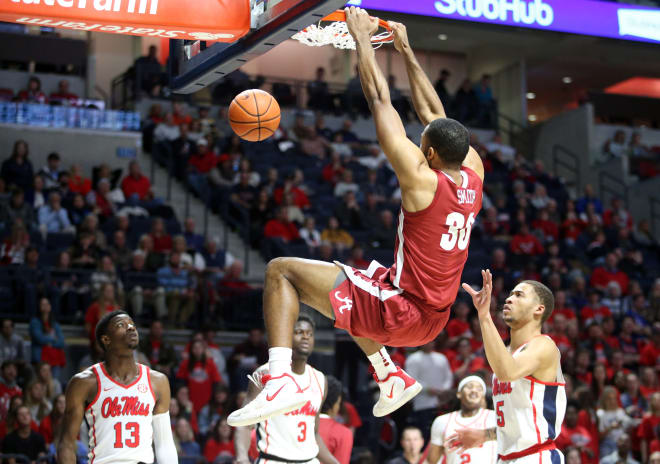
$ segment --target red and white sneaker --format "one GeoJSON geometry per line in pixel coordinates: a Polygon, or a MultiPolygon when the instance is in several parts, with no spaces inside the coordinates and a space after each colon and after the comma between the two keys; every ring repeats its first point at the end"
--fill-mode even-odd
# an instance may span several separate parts
{"type": "Polygon", "coordinates": [[[269,375],[264,375],[262,379],[264,387],[261,391],[253,400],[243,407],[235,411],[228,416],[227,421],[229,425],[235,427],[252,425],[266,420],[274,416],[286,413],[299,408],[303,406],[308,400],[304,395],[302,390],[292,375],[287,372],[277,377],[272,377],[269,375]]]}
{"type": "Polygon", "coordinates": [[[395,411],[421,392],[423,386],[398,366],[397,371],[391,373],[383,380],[379,380],[375,372],[373,375],[380,389],[380,396],[378,401],[373,408],[373,415],[377,417],[383,417],[395,411]]]}

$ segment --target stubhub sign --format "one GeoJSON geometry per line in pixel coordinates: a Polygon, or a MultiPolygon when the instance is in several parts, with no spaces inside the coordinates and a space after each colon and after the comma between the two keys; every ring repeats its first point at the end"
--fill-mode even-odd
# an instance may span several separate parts
{"type": "Polygon", "coordinates": [[[481,22],[495,24],[548,30],[579,34],[656,43],[660,43],[660,9],[651,7],[590,0],[406,0],[352,0],[347,3],[369,9],[481,22]]]}
{"type": "Polygon", "coordinates": [[[554,18],[554,12],[551,6],[541,0],[526,1],[522,0],[439,0],[434,3],[435,10],[444,15],[451,15],[457,13],[462,16],[468,18],[485,18],[490,20],[506,22],[511,21],[528,25],[537,24],[544,27],[550,26],[553,22],[554,18]]]}

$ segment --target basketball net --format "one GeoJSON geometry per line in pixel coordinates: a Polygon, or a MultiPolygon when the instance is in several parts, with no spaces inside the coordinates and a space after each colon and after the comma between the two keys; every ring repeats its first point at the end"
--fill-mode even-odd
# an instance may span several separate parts
{"type": "Polygon", "coordinates": [[[0,5],[0,21],[19,23],[28,26],[41,26],[86,31],[107,32],[111,33],[177,39],[234,42],[249,32],[251,19],[250,0],[196,0],[189,5],[179,0],[1,0],[0,5]]]}
{"type": "MultiPolygon", "coordinates": [[[[291,37],[308,46],[318,46],[331,45],[339,49],[347,49],[354,50],[356,47],[355,41],[349,32],[348,27],[345,21],[345,15],[344,11],[338,10],[320,20],[318,24],[311,25],[291,37]],[[321,23],[330,23],[324,25],[321,23]]],[[[379,48],[382,44],[393,42],[393,32],[387,23],[383,20],[379,20],[379,27],[384,30],[371,36],[371,41],[374,48],[379,48]]]]}

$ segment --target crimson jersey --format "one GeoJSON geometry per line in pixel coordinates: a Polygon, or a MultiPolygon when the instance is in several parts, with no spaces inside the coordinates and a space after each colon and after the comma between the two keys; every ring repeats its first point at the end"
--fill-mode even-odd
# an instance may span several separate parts
{"type": "Polygon", "coordinates": [[[461,169],[461,184],[457,185],[450,176],[441,171],[435,171],[438,181],[436,192],[431,204],[423,210],[415,212],[405,211],[402,205],[399,217],[395,249],[395,261],[390,270],[389,278],[393,285],[418,298],[433,308],[444,309],[454,303],[458,291],[463,268],[467,258],[471,229],[482,204],[483,180],[472,170],[464,166],[461,169]]]}

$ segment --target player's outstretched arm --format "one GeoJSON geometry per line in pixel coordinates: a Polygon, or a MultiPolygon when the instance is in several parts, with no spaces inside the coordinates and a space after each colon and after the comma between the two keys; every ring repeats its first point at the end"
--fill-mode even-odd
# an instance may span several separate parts
{"type": "Polygon", "coordinates": [[[482,290],[478,292],[465,283],[462,284],[463,289],[469,293],[477,310],[487,359],[498,380],[509,382],[528,376],[534,375],[541,366],[555,361],[558,352],[554,343],[546,337],[535,337],[527,345],[525,349],[514,358],[505,345],[490,315],[490,304],[492,288],[492,275],[490,270],[482,270],[483,284],[482,290]]]}
{"type": "Polygon", "coordinates": [[[423,125],[427,125],[432,121],[439,118],[445,118],[446,114],[442,103],[436,91],[418,61],[409,43],[407,33],[406,26],[400,23],[392,21],[388,21],[389,26],[391,27],[394,34],[394,45],[396,50],[400,52],[404,59],[410,84],[413,102],[414,107],[419,118],[423,125]]]}
{"type": "Polygon", "coordinates": [[[178,464],[178,459],[177,452],[172,433],[170,415],[169,413],[171,394],[168,378],[163,374],[159,372],[151,370],[150,373],[152,384],[156,398],[152,419],[154,448],[156,459],[159,464],[178,464]]]}
{"type": "Polygon", "coordinates": [[[376,61],[374,52],[370,37],[378,26],[377,18],[370,18],[366,11],[355,7],[345,8],[348,29],[355,41],[358,55],[358,68],[363,91],[373,116],[379,143],[395,171],[402,187],[419,188],[422,169],[426,168],[430,172],[428,165],[420,149],[408,139],[402,122],[398,114],[391,104],[389,88],[386,79],[376,61]]]}
{"type": "MultiPolygon", "coordinates": [[[[252,426],[241,426],[235,428],[234,435],[234,444],[236,455],[235,464],[250,464],[249,452],[251,441],[251,432],[252,426]]],[[[256,373],[251,376],[246,397],[245,402],[242,406],[246,405],[259,395],[260,389],[255,382],[260,381],[260,376],[256,373]],[[255,381],[251,379],[256,378],[255,381]]]]}
{"type": "Polygon", "coordinates": [[[65,400],[66,405],[63,422],[63,428],[60,440],[57,444],[57,462],[61,464],[76,464],[77,437],[79,433],[85,410],[85,404],[90,395],[92,388],[96,388],[96,381],[94,376],[90,377],[90,372],[85,371],[74,376],[70,381],[66,389],[65,400]]]}
{"type": "MultiPolygon", "coordinates": [[[[333,456],[327,448],[320,434],[320,410],[316,413],[315,422],[315,436],[317,444],[319,448],[319,452],[317,458],[321,464],[340,464],[338,460],[333,456]]],[[[326,377],[325,382],[323,399],[321,404],[324,404],[327,394],[328,386],[328,382],[326,377]]]]}

